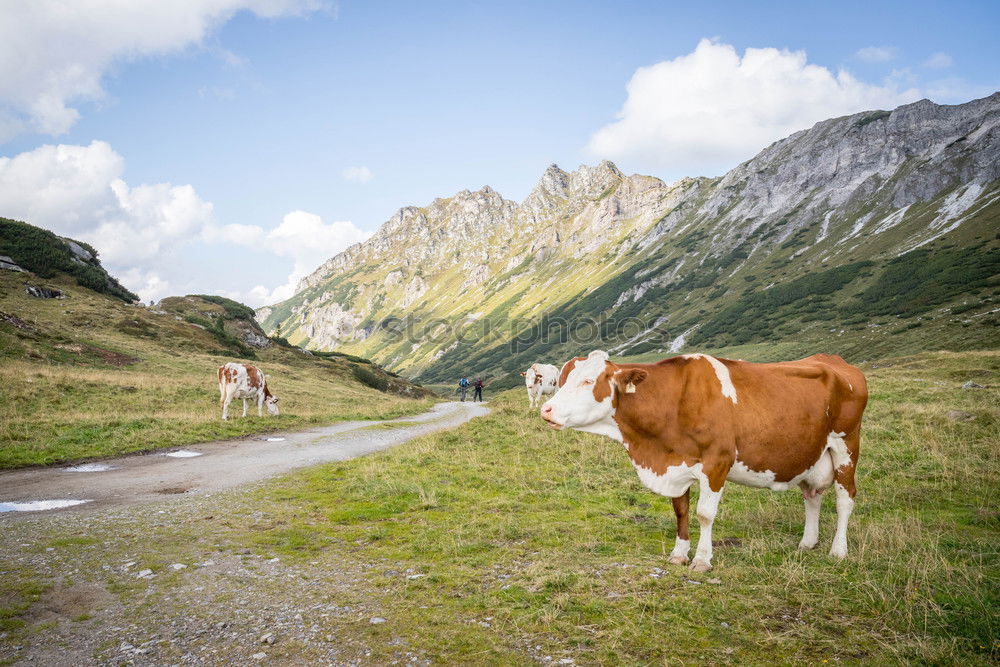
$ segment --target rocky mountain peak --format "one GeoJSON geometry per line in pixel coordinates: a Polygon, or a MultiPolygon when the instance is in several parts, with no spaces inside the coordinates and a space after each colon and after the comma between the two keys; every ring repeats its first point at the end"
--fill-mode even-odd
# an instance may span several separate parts
{"type": "Polygon", "coordinates": [[[533,223],[545,218],[550,211],[563,204],[569,195],[569,174],[553,163],[544,172],[535,187],[521,205],[522,212],[527,219],[533,223]]]}
{"type": "Polygon", "coordinates": [[[543,173],[538,182],[532,194],[537,193],[545,195],[563,198],[568,197],[569,183],[569,174],[560,168],[557,164],[553,163],[543,173]]]}
{"type": "Polygon", "coordinates": [[[569,175],[571,195],[592,199],[599,197],[610,189],[616,187],[625,177],[611,161],[605,160],[596,166],[581,165],[576,171],[569,175]]]}

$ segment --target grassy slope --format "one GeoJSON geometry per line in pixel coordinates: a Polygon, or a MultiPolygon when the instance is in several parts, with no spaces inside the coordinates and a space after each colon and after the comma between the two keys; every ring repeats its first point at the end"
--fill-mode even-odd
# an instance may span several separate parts
{"type": "Polygon", "coordinates": [[[23,275],[0,270],[0,310],[26,321],[28,328],[18,328],[0,317],[0,468],[113,455],[345,419],[386,418],[423,410],[429,402],[384,394],[357,383],[348,362],[323,360],[277,346],[258,352],[256,362],[270,377],[271,390],[281,399],[282,416],[275,418],[251,418],[220,421],[216,368],[227,361],[236,360],[211,333],[170,315],[159,315],[77,286],[70,277],[54,278],[45,282],[65,291],[69,298],[58,300],[35,299],[23,293],[23,275]]]}
{"type": "Polygon", "coordinates": [[[371,575],[393,620],[387,634],[403,636],[437,662],[521,663],[531,655],[570,655],[581,661],[602,663],[811,661],[982,661],[1000,657],[1000,558],[1000,497],[996,445],[1000,438],[1000,353],[954,353],[940,351],[867,368],[873,395],[865,423],[858,503],[850,534],[851,557],[840,563],[826,557],[835,519],[831,500],[824,502],[820,550],[803,554],[795,549],[804,521],[798,493],[773,493],[729,485],[717,525],[717,570],[706,577],[664,565],[674,537],[670,503],[642,489],[618,444],[593,436],[545,431],[518,391],[504,394],[492,404],[495,413],[454,431],[425,438],[377,456],[297,473],[263,491],[251,504],[269,517],[270,528],[251,531],[248,519],[228,536],[234,546],[249,540],[268,553],[335,560],[357,550],[365,561],[385,563],[371,575]],[[964,409],[977,417],[971,424],[950,421],[948,409],[964,409]],[[958,387],[969,378],[992,388],[964,391],[958,387]],[[428,574],[415,582],[398,575],[402,570],[428,574]],[[719,585],[691,583],[721,577],[719,585]]]}
{"type": "MultiPolygon", "coordinates": [[[[110,592],[111,601],[97,602],[73,622],[84,637],[108,630],[111,638],[94,657],[113,655],[121,638],[178,637],[178,626],[194,634],[225,620],[231,626],[197,642],[196,654],[217,665],[266,649],[269,661],[316,664],[328,660],[331,645],[341,663],[384,664],[413,655],[436,664],[516,664],[573,657],[577,664],[719,664],[884,663],[983,664],[1000,659],[1000,489],[996,451],[1000,431],[1000,354],[996,352],[938,352],[868,366],[872,398],[865,422],[858,500],[849,534],[850,556],[840,563],[826,557],[835,522],[831,499],[823,504],[820,550],[797,551],[804,515],[799,495],[728,486],[716,526],[716,570],[703,576],[664,564],[674,536],[670,503],[642,488],[619,445],[599,437],[546,430],[518,390],[494,399],[492,415],[373,456],[302,470],[253,490],[178,505],[168,513],[147,510],[78,522],[69,514],[57,520],[13,523],[10,541],[29,544],[34,560],[19,556],[0,577],[0,625],[12,643],[46,643],[45,591],[92,584],[110,592]],[[303,643],[285,629],[276,645],[262,647],[258,637],[279,620],[245,619],[243,603],[289,618],[300,612],[300,623],[331,643],[303,643]],[[195,568],[174,572],[170,563],[242,561],[251,573],[218,573],[223,590],[195,568]],[[969,423],[948,420],[947,409],[965,410],[976,417],[969,423]],[[149,582],[134,577],[139,568],[151,568],[157,576],[149,582]],[[281,557],[281,575],[267,573],[273,556],[281,557]],[[103,626],[121,624],[126,617],[127,637],[103,626]],[[960,390],[969,378],[989,389],[960,390]],[[374,614],[388,619],[381,625],[368,623],[374,614]],[[131,570],[116,565],[138,560],[131,570]]],[[[178,662],[186,649],[169,641],[158,655],[163,662],[178,662]]]]}

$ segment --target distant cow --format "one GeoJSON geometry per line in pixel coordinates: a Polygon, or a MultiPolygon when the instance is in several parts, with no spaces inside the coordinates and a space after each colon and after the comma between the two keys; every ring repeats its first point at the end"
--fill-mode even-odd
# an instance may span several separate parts
{"type": "Polygon", "coordinates": [[[540,401],[541,396],[554,393],[557,388],[557,380],[559,376],[559,369],[550,364],[533,363],[527,371],[520,373],[525,379],[530,408],[536,406],[540,401]]]}
{"type": "Polygon", "coordinates": [[[623,443],[643,484],[657,493],[672,498],[677,521],[677,540],[668,562],[685,565],[690,549],[687,521],[691,485],[699,485],[697,516],[701,530],[692,569],[699,571],[711,570],[712,528],[725,481],[778,491],[799,485],[805,502],[805,528],[799,547],[806,550],[817,546],[821,493],[835,485],[837,522],[830,555],[843,559],[847,553],[847,525],[854,505],[856,464],[859,456],[861,419],[868,399],[867,382],[860,370],[836,356],[819,354],[798,361],[760,364],[693,354],[667,359],[654,364],[614,365],[603,351],[593,351],[588,357],[573,359],[563,368],[562,388],[541,408],[541,416],[555,429],[568,428],[605,435],[623,443]]]}
{"type": "Polygon", "coordinates": [[[271,394],[268,388],[264,374],[256,367],[252,365],[230,362],[218,368],[218,377],[223,420],[228,420],[228,407],[233,399],[243,399],[243,417],[247,416],[247,399],[251,399],[256,403],[258,410],[258,416],[262,416],[262,407],[266,405],[269,415],[276,417],[279,413],[277,404],[279,399],[271,394]]]}

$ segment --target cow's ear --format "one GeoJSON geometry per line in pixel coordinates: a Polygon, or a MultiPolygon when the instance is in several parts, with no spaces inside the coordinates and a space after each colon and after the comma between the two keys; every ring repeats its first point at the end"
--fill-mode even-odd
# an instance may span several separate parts
{"type": "Polygon", "coordinates": [[[526,372],[522,372],[519,374],[523,377],[527,376],[526,375],[526,372]]]}
{"type": "Polygon", "coordinates": [[[626,369],[616,374],[615,379],[619,389],[625,393],[635,393],[637,385],[644,381],[648,375],[647,371],[640,369],[626,369]]]}

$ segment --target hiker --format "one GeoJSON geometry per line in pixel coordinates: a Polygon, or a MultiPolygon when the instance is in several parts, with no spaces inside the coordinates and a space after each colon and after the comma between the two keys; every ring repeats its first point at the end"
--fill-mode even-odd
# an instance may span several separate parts
{"type": "Polygon", "coordinates": [[[477,378],[474,385],[474,401],[483,401],[482,392],[484,385],[482,378],[477,378]]]}
{"type": "Polygon", "coordinates": [[[458,391],[461,395],[461,401],[465,402],[467,392],[469,385],[469,381],[466,377],[462,377],[459,382],[459,386],[458,391]]]}

